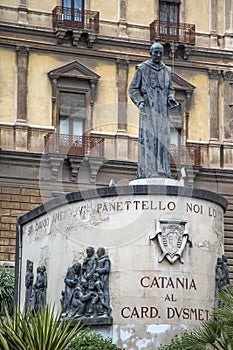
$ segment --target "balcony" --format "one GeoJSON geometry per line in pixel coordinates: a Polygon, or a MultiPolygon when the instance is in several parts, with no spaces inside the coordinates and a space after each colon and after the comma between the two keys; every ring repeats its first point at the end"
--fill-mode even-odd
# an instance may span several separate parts
{"type": "Polygon", "coordinates": [[[52,12],[53,18],[53,27],[55,28],[59,27],[74,29],[81,29],[86,32],[92,32],[96,34],[98,34],[99,30],[99,12],[95,11],[85,10],[73,9],[60,6],[56,6],[53,10],[52,12]]]}
{"type": "Polygon", "coordinates": [[[85,136],[79,136],[60,134],[48,133],[44,138],[44,153],[58,153],[67,155],[80,156],[85,156],[89,155],[95,157],[100,157],[98,158],[104,157],[104,138],[99,137],[85,136]]]}
{"type": "Polygon", "coordinates": [[[150,25],[150,39],[152,42],[158,40],[164,40],[170,42],[174,42],[182,44],[195,45],[195,26],[194,24],[182,23],[172,23],[158,20],[154,20],[150,25]]]}
{"type": "MultiPolygon", "coordinates": [[[[44,138],[44,153],[56,154],[57,153],[67,155],[78,156],[83,157],[88,155],[93,157],[102,158],[106,157],[104,146],[105,138],[93,136],[77,136],[52,133],[48,133],[44,138]]],[[[197,145],[179,146],[171,145],[171,165],[180,166],[190,165],[197,166],[201,166],[201,146],[197,145]]],[[[112,159],[118,159],[114,151],[114,144],[112,144],[112,159]]],[[[109,146],[111,140],[106,137],[106,140],[109,146]]],[[[129,156],[131,162],[136,160],[129,156]]]]}
{"type": "Polygon", "coordinates": [[[190,145],[184,146],[179,146],[171,145],[170,150],[171,154],[171,158],[170,161],[172,165],[186,166],[188,165],[197,166],[201,166],[201,148],[199,145],[191,146],[190,145]]]}

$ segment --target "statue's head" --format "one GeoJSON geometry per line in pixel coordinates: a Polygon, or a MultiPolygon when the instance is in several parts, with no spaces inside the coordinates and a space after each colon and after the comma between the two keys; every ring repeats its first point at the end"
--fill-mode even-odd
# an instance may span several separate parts
{"type": "Polygon", "coordinates": [[[99,257],[101,257],[105,255],[105,248],[103,247],[99,247],[97,251],[98,258],[99,257]]]}
{"type": "Polygon", "coordinates": [[[157,64],[161,62],[163,54],[163,46],[159,43],[153,43],[150,48],[150,52],[152,60],[155,64],[157,64]]]}
{"type": "Polygon", "coordinates": [[[93,276],[94,281],[97,281],[99,278],[99,274],[98,273],[94,273],[93,276]]]}
{"type": "Polygon", "coordinates": [[[226,255],[222,255],[222,258],[223,262],[227,263],[227,256],[226,255]]]}
{"type": "Polygon", "coordinates": [[[41,273],[45,273],[46,272],[46,268],[45,265],[42,265],[41,268],[41,273]]]}
{"type": "Polygon", "coordinates": [[[90,246],[88,248],[87,246],[86,252],[88,257],[92,257],[94,254],[94,248],[90,246]]]}
{"type": "Polygon", "coordinates": [[[82,279],[81,281],[81,285],[85,290],[88,286],[88,283],[86,279],[82,279]]]}
{"type": "Polygon", "coordinates": [[[73,270],[74,268],[75,273],[79,273],[81,269],[81,264],[77,262],[76,261],[73,265],[73,270]]]}

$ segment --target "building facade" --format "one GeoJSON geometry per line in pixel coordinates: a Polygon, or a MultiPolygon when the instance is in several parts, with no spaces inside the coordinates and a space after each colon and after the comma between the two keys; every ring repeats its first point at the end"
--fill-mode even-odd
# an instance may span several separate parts
{"type": "Polygon", "coordinates": [[[232,193],[233,175],[233,130],[232,126],[233,106],[233,66],[232,62],[233,10],[233,0],[195,0],[144,0],[142,5],[142,0],[50,0],[1,0],[0,7],[0,193],[1,206],[0,229],[0,262],[14,262],[15,257],[16,217],[62,193],[107,186],[112,178],[117,185],[125,185],[136,175],[138,120],[138,112],[128,97],[127,90],[137,64],[149,58],[150,44],[157,40],[164,45],[164,62],[172,68],[172,78],[179,107],[171,115],[172,169],[174,178],[181,177],[182,167],[186,169],[186,180],[189,186],[211,190],[224,196],[230,202],[225,217],[225,250],[230,268],[231,278],[233,271],[233,228],[233,197],[232,193]]]}

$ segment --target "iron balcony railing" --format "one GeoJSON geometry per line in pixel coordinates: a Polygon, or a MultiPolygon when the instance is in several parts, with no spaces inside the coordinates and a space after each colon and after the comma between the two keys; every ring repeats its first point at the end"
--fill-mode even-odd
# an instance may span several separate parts
{"type": "Polygon", "coordinates": [[[185,44],[195,45],[195,26],[194,24],[182,23],[172,23],[164,21],[156,20],[154,20],[150,25],[150,37],[151,41],[160,40],[164,40],[177,42],[185,44]]]}
{"type": "Polygon", "coordinates": [[[84,156],[88,155],[96,157],[104,157],[104,138],[99,137],[87,136],[78,136],[61,134],[49,133],[44,138],[44,143],[45,153],[58,153],[62,154],[80,156],[84,156]]]}
{"type": "Polygon", "coordinates": [[[186,165],[201,166],[201,148],[199,145],[191,146],[192,145],[181,146],[171,145],[170,148],[171,157],[170,160],[171,164],[176,165],[186,165]]]}
{"type": "Polygon", "coordinates": [[[93,32],[98,33],[99,31],[99,12],[95,11],[87,10],[83,10],[63,7],[61,6],[56,6],[53,10],[53,27],[77,28],[82,29],[88,32],[93,32]]]}
{"type": "MultiPolygon", "coordinates": [[[[57,153],[69,155],[80,156],[84,156],[88,155],[96,157],[105,157],[104,146],[104,138],[100,137],[88,136],[78,136],[62,134],[50,133],[44,137],[44,153],[57,153]]],[[[186,165],[201,166],[201,148],[199,145],[195,145],[179,146],[171,145],[170,149],[171,151],[171,165],[186,165]]]]}

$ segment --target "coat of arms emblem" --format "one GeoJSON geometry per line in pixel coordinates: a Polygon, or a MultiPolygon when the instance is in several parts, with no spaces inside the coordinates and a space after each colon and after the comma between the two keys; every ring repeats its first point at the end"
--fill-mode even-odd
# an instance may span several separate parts
{"type": "Polygon", "coordinates": [[[161,256],[160,256],[158,262],[162,262],[165,257],[171,264],[172,264],[179,259],[181,263],[184,263],[182,255],[187,243],[191,244],[187,228],[187,221],[176,220],[167,220],[158,220],[157,225],[157,229],[155,234],[149,238],[152,240],[156,238],[157,239],[162,252],[161,256]]]}

